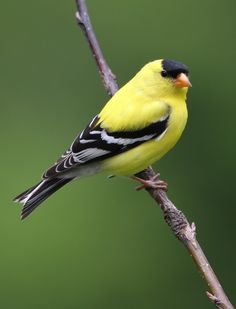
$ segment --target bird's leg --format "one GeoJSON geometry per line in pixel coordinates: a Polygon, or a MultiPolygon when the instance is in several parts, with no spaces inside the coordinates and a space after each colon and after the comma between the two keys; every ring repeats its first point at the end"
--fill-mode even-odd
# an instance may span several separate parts
{"type": "Polygon", "coordinates": [[[161,189],[165,191],[167,191],[168,187],[168,184],[166,182],[159,179],[157,179],[160,175],[158,172],[155,176],[148,180],[143,179],[136,176],[132,176],[131,178],[141,183],[141,185],[137,187],[136,188],[137,191],[148,188],[157,189],[161,189]]]}

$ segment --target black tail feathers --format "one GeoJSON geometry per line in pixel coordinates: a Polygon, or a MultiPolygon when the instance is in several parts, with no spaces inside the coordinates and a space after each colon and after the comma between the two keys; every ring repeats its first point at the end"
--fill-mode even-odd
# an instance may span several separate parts
{"type": "Polygon", "coordinates": [[[56,191],[66,184],[72,180],[72,179],[51,178],[51,179],[42,180],[41,182],[27,190],[22,193],[14,199],[15,202],[19,202],[23,204],[24,206],[21,213],[21,219],[25,218],[38,206],[46,199],[56,191]]]}

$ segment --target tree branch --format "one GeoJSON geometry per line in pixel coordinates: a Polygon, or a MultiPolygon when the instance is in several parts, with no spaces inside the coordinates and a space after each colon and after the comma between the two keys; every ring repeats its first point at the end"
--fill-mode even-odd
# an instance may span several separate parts
{"type": "Polygon", "coordinates": [[[91,50],[94,57],[105,88],[109,95],[113,96],[118,89],[118,86],[116,82],[116,78],[107,64],[100,47],[97,40],[91,23],[90,20],[85,1],[78,1],[80,0],[76,1],[77,7],[76,17],[77,21],[83,32],[89,44],[91,50]]]}
{"type": "MultiPolygon", "coordinates": [[[[165,221],[170,227],[174,234],[187,249],[197,266],[202,276],[205,280],[209,288],[210,292],[207,293],[208,298],[214,303],[217,308],[224,309],[232,309],[234,308],[230,302],[219,282],[196,238],[196,228],[194,222],[190,225],[186,217],[182,211],[178,210],[168,197],[165,191],[158,189],[154,189],[148,188],[147,190],[150,195],[160,206],[163,212],[165,221]]],[[[106,62],[93,30],[87,9],[85,0],[76,0],[76,4],[77,8],[76,17],[78,24],[86,37],[95,60],[104,85],[106,90],[111,97],[118,89],[115,76],[106,62]]],[[[139,177],[150,180],[155,176],[155,172],[153,171],[152,167],[148,167],[146,170],[138,174],[139,177]]]]}

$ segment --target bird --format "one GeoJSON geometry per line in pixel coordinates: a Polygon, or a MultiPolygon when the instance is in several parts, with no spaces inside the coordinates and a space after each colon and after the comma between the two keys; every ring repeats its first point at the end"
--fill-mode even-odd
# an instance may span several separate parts
{"type": "Polygon", "coordinates": [[[135,175],[163,157],[178,141],[186,125],[188,116],[186,100],[188,90],[191,86],[188,67],[184,64],[174,60],[160,59],[149,62],[108,101],[99,114],[94,117],[88,125],[75,139],[71,145],[53,165],[45,171],[39,183],[17,196],[14,201],[23,204],[21,219],[25,218],[46,199],[62,187],[73,180],[103,172],[116,176],[123,176],[132,177],[142,183],[144,187],[164,188],[164,183],[160,181],[146,181],[139,178],[135,175]]]}

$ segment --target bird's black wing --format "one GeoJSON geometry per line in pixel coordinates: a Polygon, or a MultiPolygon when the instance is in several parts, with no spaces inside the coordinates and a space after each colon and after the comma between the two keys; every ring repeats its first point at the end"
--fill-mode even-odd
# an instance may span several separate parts
{"type": "Polygon", "coordinates": [[[157,121],[152,123],[146,127],[136,130],[110,132],[99,125],[99,115],[95,116],[88,126],[76,138],[68,150],[59,158],[57,162],[44,173],[43,178],[45,179],[53,177],[57,177],[59,173],[64,173],[75,167],[101,160],[120,154],[137,146],[146,141],[160,137],[166,130],[169,118],[169,112],[157,121]]]}

